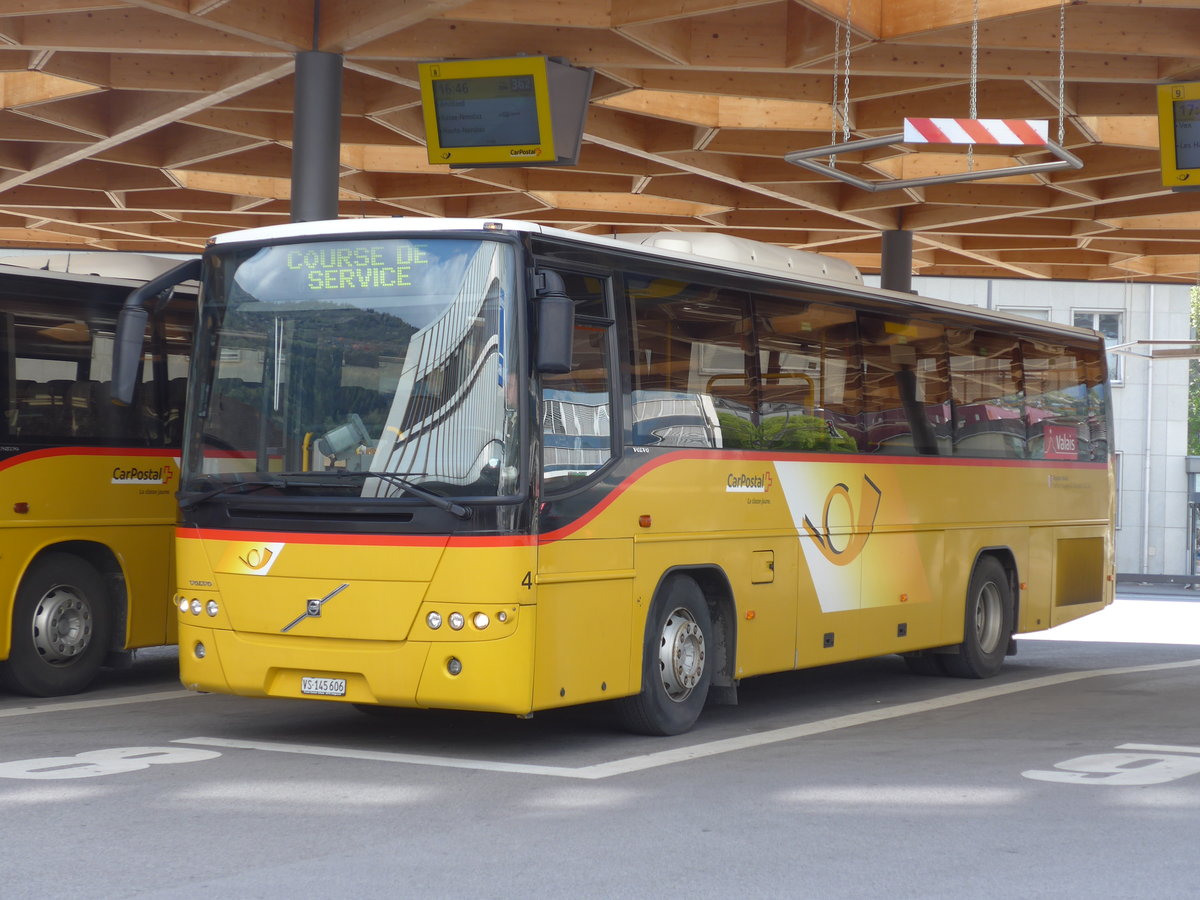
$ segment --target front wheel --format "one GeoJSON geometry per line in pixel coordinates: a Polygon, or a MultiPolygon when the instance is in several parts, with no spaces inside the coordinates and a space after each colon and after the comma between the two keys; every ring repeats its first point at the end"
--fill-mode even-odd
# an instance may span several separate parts
{"type": "Polygon", "coordinates": [[[1014,616],[1012,592],[1007,574],[995,557],[985,556],[980,558],[970,579],[965,607],[964,640],[958,647],[958,653],[943,655],[939,660],[949,675],[966,678],[982,678],[994,676],[1000,671],[1014,627],[1014,616]]]}
{"type": "Polygon", "coordinates": [[[618,700],[616,708],[622,724],[628,729],[638,733],[661,736],[683,733],[693,726],[704,706],[711,678],[712,623],[703,593],[695,581],[688,576],[673,576],[658,593],[648,616],[642,663],[642,689],[639,694],[618,700]]]}
{"type": "Polygon", "coordinates": [[[72,554],[53,552],[40,557],[29,567],[19,585],[13,611],[12,644],[8,660],[0,666],[0,679],[9,690],[33,696],[56,696],[76,693],[88,685],[96,675],[108,650],[112,626],[110,606],[101,576],[90,564],[72,554]]]}

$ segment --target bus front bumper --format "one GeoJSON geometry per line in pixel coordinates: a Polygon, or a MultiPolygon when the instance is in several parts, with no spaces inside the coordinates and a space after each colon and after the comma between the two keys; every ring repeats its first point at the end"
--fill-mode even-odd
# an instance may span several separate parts
{"type": "Polygon", "coordinates": [[[319,699],[400,707],[480,710],[524,715],[532,711],[534,607],[522,607],[519,626],[497,640],[368,641],[238,632],[198,625],[181,617],[179,631],[180,674],[183,685],[190,690],[264,697],[319,699]]]}

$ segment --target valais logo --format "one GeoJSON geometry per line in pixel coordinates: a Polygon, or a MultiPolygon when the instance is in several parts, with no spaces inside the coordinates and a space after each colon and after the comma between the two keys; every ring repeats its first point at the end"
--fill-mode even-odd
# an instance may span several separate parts
{"type": "Polygon", "coordinates": [[[111,479],[111,484],[154,485],[167,485],[175,478],[175,467],[169,463],[164,463],[160,465],[126,465],[120,464],[114,467],[111,479]]]}
{"type": "Polygon", "coordinates": [[[773,483],[772,474],[768,471],[761,474],[729,473],[727,477],[725,492],[746,493],[764,493],[769,491],[773,483]]]}
{"type": "Polygon", "coordinates": [[[1045,425],[1044,430],[1044,451],[1043,456],[1047,459],[1053,459],[1074,460],[1078,458],[1078,433],[1077,428],[1066,426],[1045,425]]]}

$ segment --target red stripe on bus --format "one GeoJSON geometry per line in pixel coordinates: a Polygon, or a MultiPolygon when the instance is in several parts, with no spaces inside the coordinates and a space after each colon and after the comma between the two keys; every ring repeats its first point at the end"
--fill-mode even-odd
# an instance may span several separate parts
{"type": "Polygon", "coordinates": [[[574,534],[585,528],[627,491],[653,471],[671,463],[688,460],[732,460],[765,465],[794,462],[821,463],[855,463],[866,466],[943,466],[960,467],[1106,470],[1107,463],[1049,460],[1021,460],[927,457],[896,457],[884,459],[858,454],[786,454],[765,458],[759,453],[747,451],[680,450],[664,454],[640,466],[605,494],[597,504],[566,526],[538,535],[451,536],[308,533],[179,527],[176,536],[187,539],[251,542],[271,542],[337,546],[407,547],[520,547],[552,543],[574,534]]]}
{"type": "Polygon", "coordinates": [[[286,532],[195,528],[181,525],[176,531],[176,538],[236,542],[261,542],[335,546],[394,547],[504,547],[533,546],[534,537],[529,535],[463,536],[329,534],[321,533],[286,532]]]}
{"type": "Polygon", "coordinates": [[[174,449],[91,447],[59,447],[26,452],[0,461],[0,471],[22,464],[43,459],[63,457],[144,457],[176,459],[181,451],[174,449]]]}
{"type": "Polygon", "coordinates": [[[665,454],[640,467],[612,489],[596,506],[571,523],[538,536],[538,544],[550,543],[562,539],[583,529],[636,482],[658,467],[672,462],[689,459],[707,459],[736,460],[766,465],[776,465],[782,462],[798,462],[821,463],[857,461],[861,465],[973,466],[991,468],[1059,468],[1097,470],[1107,469],[1107,463],[1047,460],[961,459],[937,457],[900,457],[884,459],[858,454],[793,454],[774,456],[765,459],[757,453],[732,451],[723,453],[683,450],[665,454]]]}

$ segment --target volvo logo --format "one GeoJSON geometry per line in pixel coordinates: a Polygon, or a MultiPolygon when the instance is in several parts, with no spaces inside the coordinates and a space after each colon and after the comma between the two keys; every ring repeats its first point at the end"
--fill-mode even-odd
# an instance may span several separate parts
{"type": "Polygon", "coordinates": [[[282,634],[289,631],[301,622],[309,618],[317,618],[321,616],[323,606],[339,593],[348,587],[348,582],[338,587],[320,599],[307,599],[305,612],[280,630],[282,634]]]}

